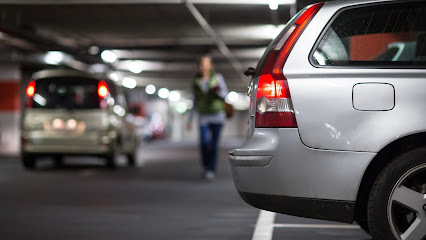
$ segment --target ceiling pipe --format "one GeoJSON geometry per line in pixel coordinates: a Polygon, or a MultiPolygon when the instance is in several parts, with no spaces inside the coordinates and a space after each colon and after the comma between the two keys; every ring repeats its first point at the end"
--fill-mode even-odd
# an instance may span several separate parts
{"type": "MultiPolygon", "coordinates": [[[[84,4],[181,4],[184,0],[1,0],[0,3],[5,4],[12,4],[16,5],[23,4],[52,5],[61,5],[84,4]]],[[[248,5],[253,4],[264,5],[268,5],[270,2],[270,0],[186,0],[194,4],[241,4],[248,5]]],[[[286,5],[295,4],[296,0],[285,0],[279,1],[279,5],[286,5]]],[[[307,0],[312,1],[314,0],[307,0]]]]}
{"type": "MultiPolygon", "coordinates": [[[[244,70],[244,67],[230,50],[225,43],[209,24],[206,20],[201,14],[198,10],[190,1],[186,1],[185,4],[188,9],[200,25],[210,38],[216,45],[221,53],[226,57],[231,64],[234,69],[237,73],[237,74],[241,75],[244,70]]],[[[245,79],[241,78],[241,80],[245,81],[245,79]]]]}

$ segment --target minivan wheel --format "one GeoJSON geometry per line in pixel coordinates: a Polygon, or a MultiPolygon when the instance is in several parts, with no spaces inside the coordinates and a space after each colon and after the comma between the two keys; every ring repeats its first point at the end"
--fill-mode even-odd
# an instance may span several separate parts
{"type": "Polygon", "coordinates": [[[120,153],[119,143],[114,143],[114,145],[112,147],[111,152],[106,158],[107,167],[113,169],[117,167],[118,157],[119,159],[120,153]]]}
{"type": "Polygon", "coordinates": [[[35,167],[35,157],[34,157],[30,155],[23,154],[21,158],[21,161],[24,168],[29,169],[34,169],[35,167]]]}
{"type": "Polygon", "coordinates": [[[422,148],[411,151],[400,156],[387,165],[376,180],[371,192],[368,205],[368,222],[373,239],[418,240],[426,240],[426,148],[422,148]]]}
{"type": "Polygon", "coordinates": [[[63,158],[62,156],[54,156],[53,159],[54,163],[57,168],[61,168],[64,167],[64,163],[63,158]]]}
{"type": "Polygon", "coordinates": [[[127,154],[128,165],[133,167],[134,166],[136,165],[136,153],[129,153],[131,154],[127,154]]]}

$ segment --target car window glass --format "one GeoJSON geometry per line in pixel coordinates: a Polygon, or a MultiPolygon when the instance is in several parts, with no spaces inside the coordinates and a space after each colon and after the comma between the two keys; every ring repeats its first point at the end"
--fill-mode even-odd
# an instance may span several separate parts
{"type": "Polygon", "coordinates": [[[98,81],[94,79],[77,77],[56,77],[54,78],[50,78],[38,79],[36,82],[35,93],[33,99],[34,101],[33,108],[41,108],[52,109],[56,108],[75,109],[88,109],[99,108],[99,98],[97,93],[98,81]]]}
{"type": "Polygon", "coordinates": [[[407,66],[426,67],[426,3],[423,1],[400,4],[378,5],[364,7],[354,8],[341,12],[334,20],[329,28],[323,36],[313,54],[312,58],[315,65],[326,66],[344,66],[363,65],[386,66],[407,66]]]}

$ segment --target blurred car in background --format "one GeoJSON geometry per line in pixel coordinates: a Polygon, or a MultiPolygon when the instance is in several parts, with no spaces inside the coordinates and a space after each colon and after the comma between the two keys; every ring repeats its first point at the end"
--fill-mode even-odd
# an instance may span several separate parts
{"type": "Polygon", "coordinates": [[[351,223],[355,221],[376,240],[426,240],[426,14],[426,1],[374,0],[347,0],[314,4],[305,8],[294,17],[266,50],[256,69],[250,68],[245,73],[253,77],[248,91],[251,96],[249,127],[246,143],[229,153],[235,187],[247,203],[259,208],[291,215],[351,223]]]}
{"type": "Polygon", "coordinates": [[[99,78],[95,75],[78,71],[60,69],[58,70],[43,70],[35,73],[26,90],[27,102],[23,114],[21,137],[22,145],[22,163],[24,167],[30,169],[34,168],[38,157],[45,156],[52,156],[57,165],[61,165],[63,161],[63,156],[72,155],[83,155],[105,157],[107,166],[112,168],[116,167],[118,157],[123,153],[127,156],[129,165],[135,165],[138,140],[134,130],[133,119],[129,112],[123,90],[107,79],[99,78]]]}

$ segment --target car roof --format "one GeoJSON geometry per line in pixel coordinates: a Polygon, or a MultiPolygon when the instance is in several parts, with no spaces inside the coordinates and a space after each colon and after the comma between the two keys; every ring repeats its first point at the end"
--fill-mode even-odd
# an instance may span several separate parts
{"type": "MultiPolygon", "coordinates": [[[[64,69],[49,69],[45,70],[42,70],[37,72],[33,74],[32,79],[36,80],[39,79],[44,78],[63,77],[82,77],[91,78],[99,80],[101,80],[101,78],[97,75],[81,71],[76,70],[64,69]]],[[[106,77],[105,80],[107,80],[106,77]]]]}
{"type": "Polygon", "coordinates": [[[328,1],[327,4],[329,6],[342,7],[356,5],[364,4],[377,3],[382,3],[401,2],[409,2],[424,1],[422,0],[337,0],[335,1],[328,1]]]}

